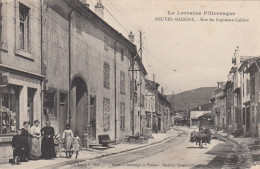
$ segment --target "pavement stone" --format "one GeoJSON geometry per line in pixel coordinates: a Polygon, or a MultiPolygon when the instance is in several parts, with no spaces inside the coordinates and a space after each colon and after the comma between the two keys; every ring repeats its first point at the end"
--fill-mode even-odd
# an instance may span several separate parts
{"type": "Polygon", "coordinates": [[[239,168],[249,168],[256,165],[255,164],[252,155],[252,150],[251,152],[248,145],[253,144],[256,138],[250,138],[252,137],[246,138],[237,138],[231,137],[226,133],[220,132],[222,131],[217,131],[216,133],[219,137],[223,139],[231,142],[237,145],[236,148],[241,150],[236,152],[239,158],[239,160],[238,164],[239,168]]]}

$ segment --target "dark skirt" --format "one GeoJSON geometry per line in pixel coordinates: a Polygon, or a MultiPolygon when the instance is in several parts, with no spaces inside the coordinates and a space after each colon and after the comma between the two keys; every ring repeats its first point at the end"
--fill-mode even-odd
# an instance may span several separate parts
{"type": "Polygon", "coordinates": [[[49,139],[48,136],[44,136],[42,142],[41,148],[42,154],[42,158],[46,159],[50,159],[56,157],[55,148],[53,137],[52,135],[49,139]]]}

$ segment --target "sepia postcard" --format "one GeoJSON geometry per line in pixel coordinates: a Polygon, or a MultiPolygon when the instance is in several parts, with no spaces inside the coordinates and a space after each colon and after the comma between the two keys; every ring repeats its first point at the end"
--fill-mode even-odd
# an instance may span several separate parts
{"type": "Polygon", "coordinates": [[[176,169],[260,169],[260,1],[254,0],[102,0],[0,0],[0,169],[32,168],[37,169],[104,169],[108,168],[117,169],[176,169]]]}

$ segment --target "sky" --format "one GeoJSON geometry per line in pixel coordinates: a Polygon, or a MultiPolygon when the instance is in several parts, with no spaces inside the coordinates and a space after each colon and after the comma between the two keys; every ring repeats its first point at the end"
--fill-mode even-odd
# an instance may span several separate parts
{"type": "MultiPolygon", "coordinates": [[[[155,0],[102,0],[102,4],[105,6],[104,15],[104,20],[107,22],[127,38],[131,30],[135,35],[135,43],[138,49],[140,48],[140,40],[139,31],[142,31],[143,51],[143,63],[148,73],[147,78],[151,80],[155,73],[155,79],[160,85],[164,87],[165,94],[179,93],[184,91],[202,87],[210,87],[217,86],[217,81],[227,81],[227,76],[232,64],[232,60],[233,54],[237,46],[239,46],[241,56],[260,56],[260,1],[199,1],[155,0]],[[187,17],[193,17],[196,21],[155,21],[155,17],[170,17],[174,18],[187,17]],[[224,12],[236,13],[230,16],[220,15],[203,15],[203,11],[224,12]],[[216,21],[216,18],[223,19],[232,19],[239,18],[248,19],[248,22],[222,22],[216,21]],[[202,15],[177,15],[177,11],[182,12],[202,12],[202,15]],[[215,21],[200,21],[201,18],[208,19],[212,18],[215,21]],[[168,11],[176,13],[174,15],[168,15],[168,11]]],[[[94,6],[98,0],[86,0],[90,5],[90,9],[94,10],[94,6]]]]}

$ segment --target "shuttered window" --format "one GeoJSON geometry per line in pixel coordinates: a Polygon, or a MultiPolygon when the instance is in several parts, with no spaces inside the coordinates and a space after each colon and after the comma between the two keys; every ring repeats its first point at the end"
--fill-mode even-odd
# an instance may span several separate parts
{"type": "Polygon", "coordinates": [[[120,103],[120,128],[121,130],[125,130],[125,103],[120,103]]]}
{"type": "Polygon", "coordinates": [[[108,131],[110,128],[110,99],[108,98],[104,98],[103,103],[103,125],[104,131],[108,131]]]}
{"type": "Polygon", "coordinates": [[[120,92],[121,94],[125,94],[125,73],[121,71],[120,74],[120,92]]]}
{"type": "Polygon", "coordinates": [[[104,88],[105,88],[109,89],[110,87],[110,67],[108,63],[104,62],[104,88]]]}

